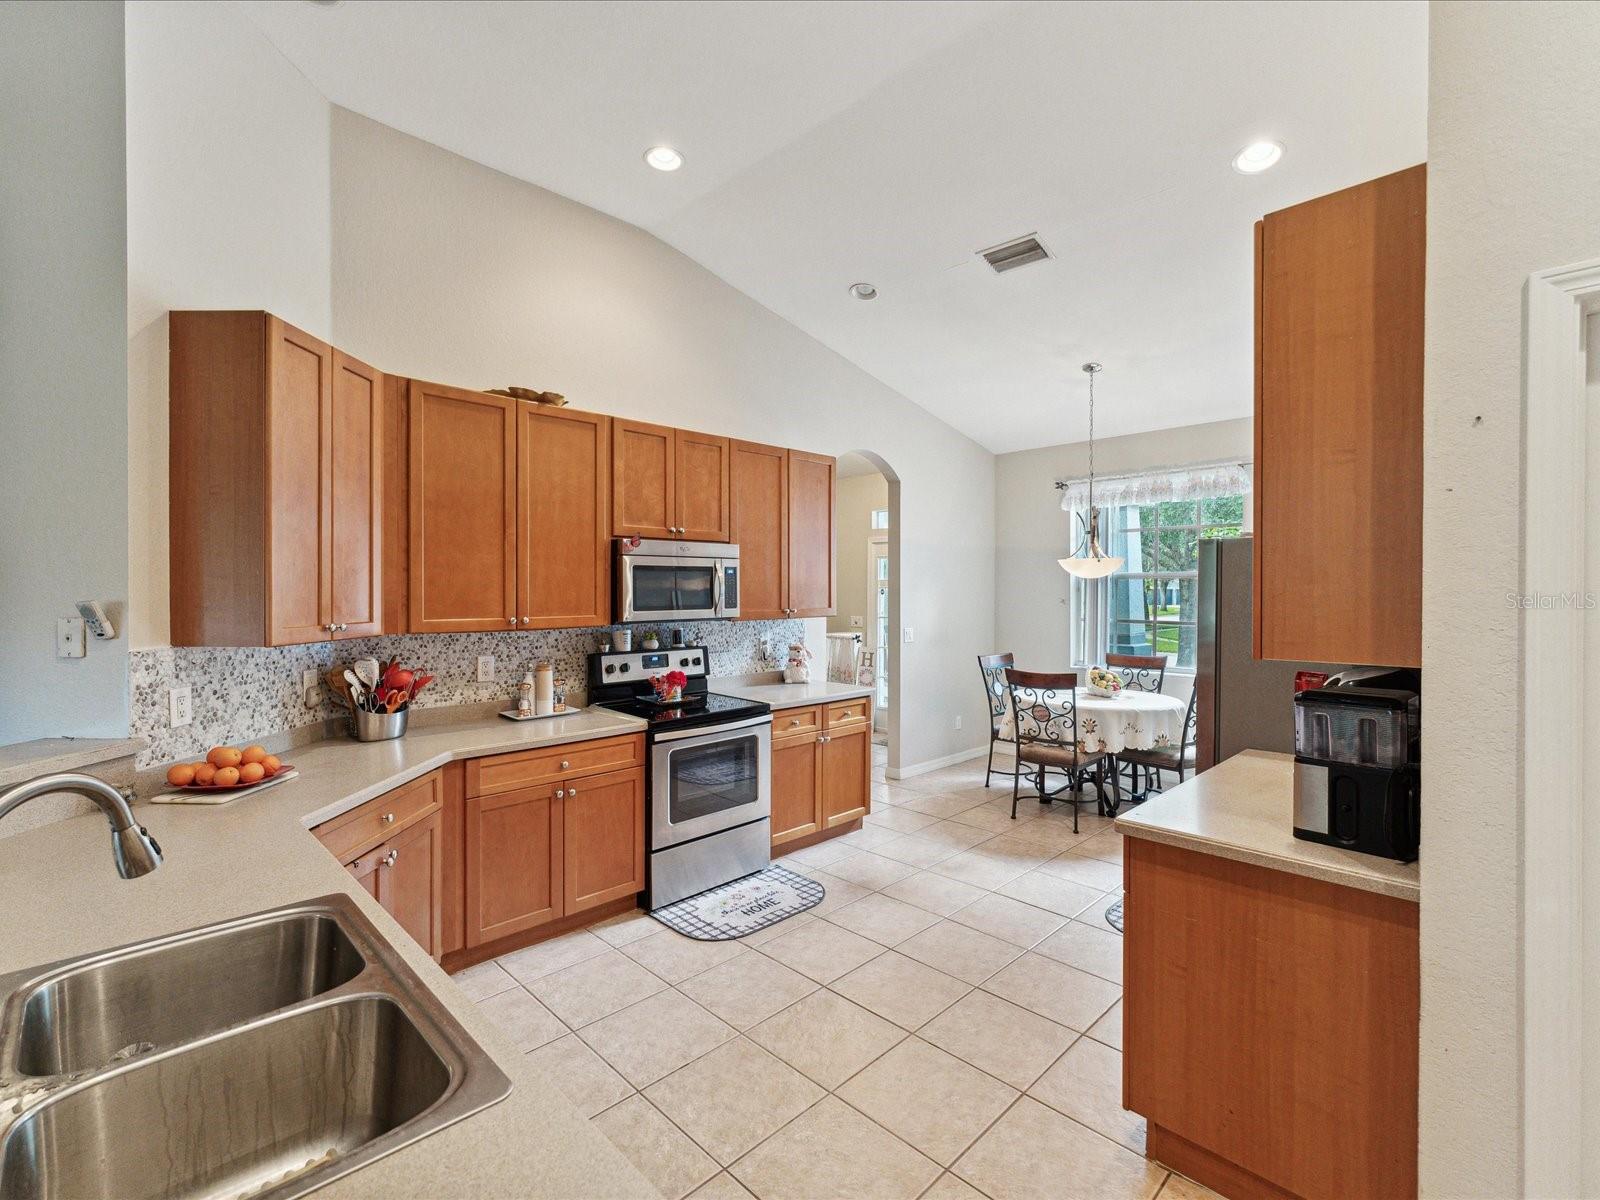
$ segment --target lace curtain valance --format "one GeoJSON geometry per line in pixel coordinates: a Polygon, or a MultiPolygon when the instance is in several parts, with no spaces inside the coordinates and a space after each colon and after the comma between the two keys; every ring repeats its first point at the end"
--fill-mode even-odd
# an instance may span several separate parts
{"type": "MultiPolygon", "coordinates": [[[[1205,498],[1250,492],[1252,479],[1250,463],[1226,462],[1148,473],[1106,477],[1098,476],[1095,481],[1095,502],[1099,507],[1205,498]]],[[[1087,503],[1088,479],[1058,482],[1056,486],[1061,492],[1061,508],[1068,511],[1081,508],[1087,503]]]]}

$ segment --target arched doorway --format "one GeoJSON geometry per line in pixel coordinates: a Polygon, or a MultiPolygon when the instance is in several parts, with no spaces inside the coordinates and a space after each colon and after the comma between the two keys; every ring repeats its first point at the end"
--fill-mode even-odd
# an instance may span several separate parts
{"type": "Polygon", "coordinates": [[[899,764],[900,666],[896,632],[900,629],[901,564],[900,478],[875,451],[853,450],[838,458],[836,534],[837,587],[835,616],[826,619],[830,642],[858,639],[863,662],[870,667],[874,689],[874,777],[882,779],[885,767],[899,764]]]}

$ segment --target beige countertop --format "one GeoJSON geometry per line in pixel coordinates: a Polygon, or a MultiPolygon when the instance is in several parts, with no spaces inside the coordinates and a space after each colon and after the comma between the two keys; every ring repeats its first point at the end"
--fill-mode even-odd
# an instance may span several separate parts
{"type": "Polygon", "coordinates": [[[371,1196],[441,1200],[448,1197],[657,1197],[654,1189],[441,971],[314,838],[308,827],[451,760],[638,731],[644,723],[618,714],[590,710],[570,716],[520,724],[496,718],[422,727],[398,741],[368,744],[340,740],[315,743],[292,752],[300,777],[227,805],[211,807],[138,804],[136,813],[163,847],[164,864],[143,879],[121,880],[115,874],[105,819],[96,812],[0,840],[0,974],[338,891],[349,895],[514,1083],[507,1099],[317,1191],[330,1200],[371,1196]]]}
{"type": "Polygon", "coordinates": [[[134,755],[145,747],[143,739],[115,739],[58,737],[28,741],[0,747],[0,787],[6,787],[44,774],[66,771],[80,771],[87,767],[134,755]]]}
{"type": "Polygon", "coordinates": [[[1250,750],[1244,751],[1118,817],[1115,825],[1124,834],[1411,901],[1420,899],[1420,869],[1416,861],[1408,864],[1296,838],[1292,830],[1293,796],[1293,755],[1250,750]]]}
{"type": "Polygon", "coordinates": [[[707,682],[712,691],[740,698],[767,703],[775,710],[801,706],[813,705],[870,696],[873,690],[870,686],[849,685],[825,680],[817,680],[803,684],[737,682],[712,678],[707,682]]]}

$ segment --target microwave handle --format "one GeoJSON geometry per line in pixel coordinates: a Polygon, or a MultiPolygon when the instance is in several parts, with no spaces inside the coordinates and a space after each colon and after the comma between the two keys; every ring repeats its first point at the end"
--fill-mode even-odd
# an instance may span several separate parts
{"type": "Polygon", "coordinates": [[[714,591],[713,610],[717,617],[724,615],[725,599],[725,585],[722,562],[718,559],[714,564],[714,591]]]}
{"type": "Polygon", "coordinates": [[[633,589],[632,564],[628,563],[623,556],[619,555],[617,565],[619,573],[620,601],[618,617],[621,621],[626,622],[631,618],[633,609],[633,589]]]}

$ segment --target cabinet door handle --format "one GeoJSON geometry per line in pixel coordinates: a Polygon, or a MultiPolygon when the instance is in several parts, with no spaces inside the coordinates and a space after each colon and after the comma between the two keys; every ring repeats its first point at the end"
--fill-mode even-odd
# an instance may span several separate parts
{"type": "Polygon", "coordinates": [[[817,738],[820,743],[827,743],[832,739],[826,735],[822,735],[817,738]]]}
{"type": "Polygon", "coordinates": [[[795,727],[799,726],[800,722],[800,718],[791,718],[789,722],[790,727],[795,727]]]}

